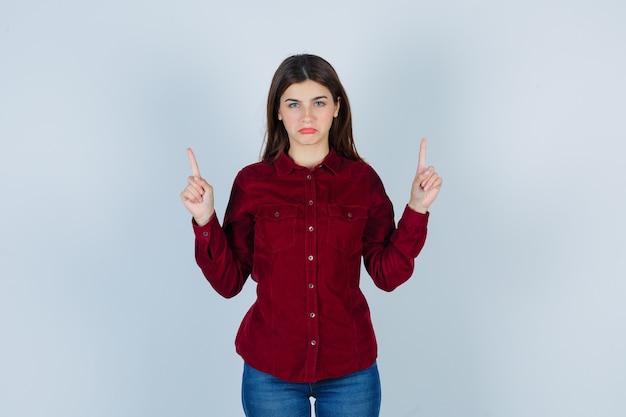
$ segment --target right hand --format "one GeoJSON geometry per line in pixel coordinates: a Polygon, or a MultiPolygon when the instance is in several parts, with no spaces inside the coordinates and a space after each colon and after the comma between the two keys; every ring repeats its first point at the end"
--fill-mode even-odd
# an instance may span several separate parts
{"type": "Polygon", "coordinates": [[[194,153],[189,147],[187,152],[191,166],[192,176],[188,177],[188,184],[181,194],[181,200],[185,206],[193,216],[195,221],[199,226],[203,226],[207,224],[214,213],[214,202],[213,187],[205,180],[201,177],[194,153]]]}

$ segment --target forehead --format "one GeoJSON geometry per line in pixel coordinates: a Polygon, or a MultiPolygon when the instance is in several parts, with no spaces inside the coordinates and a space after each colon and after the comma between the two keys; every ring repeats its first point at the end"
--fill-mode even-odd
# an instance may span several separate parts
{"type": "Polygon", "coordinates": [[[316,81],[308,80],[303,82],[291,84],[281,96],[281,101],[288,98],[302,100],[317,98],[324,96],[332,99],[332,95],[329,89],[316,81]]]}

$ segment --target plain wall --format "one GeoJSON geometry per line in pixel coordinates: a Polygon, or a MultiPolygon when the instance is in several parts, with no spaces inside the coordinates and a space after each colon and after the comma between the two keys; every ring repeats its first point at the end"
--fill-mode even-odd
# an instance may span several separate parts
{"type": "Polygon", "coordinates": [[[236,330],[255,293],[252,281],[234,300],[221,299],[203,278],[194,261],[191,221],[179,198],[190,170],[184,148],[194,148],[203,174],[215,187],[217,213],[222,218],[233,178],[239,169],[258,160],[263,138],[266,96],[274,69],[290,54],[306,52],[322,55],[336,67],[351,99],[358,150],[379,173],[399,214],[407,202],[422,135],[428,138],[428,160],[444,178],[444,188],[431,210],[429,236],[412,279],[391,294],[376,290],[365,273],[361,283],[370,303],[379,342],[384,417],[451,417],[626,416],[626,248],[624,155],[626,136],[626,5],[617,1],[355,1],[288,2],[284,1],[14,1],[0,0],[0,415],[9,417],[240,416],[241,361],[233,347],[236,330]]]}

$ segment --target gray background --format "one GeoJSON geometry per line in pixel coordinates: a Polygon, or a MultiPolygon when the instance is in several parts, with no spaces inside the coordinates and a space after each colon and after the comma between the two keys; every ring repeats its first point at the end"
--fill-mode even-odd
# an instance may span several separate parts
{"type": "Polygon", "coordinates": [[[208,286],[194,262],[190,217],[178,199],[190,172],[184,148],[194,148],[203,174],[215,187],[217,209],[221,219],[235,173],[259,158],[264,128],[264,106],[271,76],[281,60],[294,53],[311,52],[327,58],[339,72],[353,106],[355,134],[359,151],[378,171],[399,214],[407,201],[422,135],[429,138],[428,159],[444,177],[444,189],[432,209],[429,238],[410,281],[389,295],[375,289],[366,275],[362,279],[379,339],[384,416],[626,416],[626,264],[624,181],[626,90],[626,6],[620,1],[384,1],[255,2],[143,1],[0,1],[0,416],[242,416],[239,395],[241,363],[233,348],[234,334],[255,293],[251,282],[237,298],[224,301],[208,286]]]}

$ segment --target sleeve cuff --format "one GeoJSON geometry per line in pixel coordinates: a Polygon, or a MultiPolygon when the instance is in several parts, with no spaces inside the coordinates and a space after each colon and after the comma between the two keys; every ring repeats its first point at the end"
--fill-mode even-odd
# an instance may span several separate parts
{"type": "Polygon", "coordinates": [[[402,216],[402,220],[405,225],[409,227],[418,229],[419,228],[425,228],[427,227],[430,211],[424,214],[417,212],[410,208],[407,203],[404,212],[402,216]]]}
{"type": "Polygon", "coordinates": [[[214,212],[206,225],[200,226],[196,223],[194,218],[192,216],[192,225],[196,239],[201,240],[209,240],[215,227],[219,227],[219,223],[214,212]]]}

